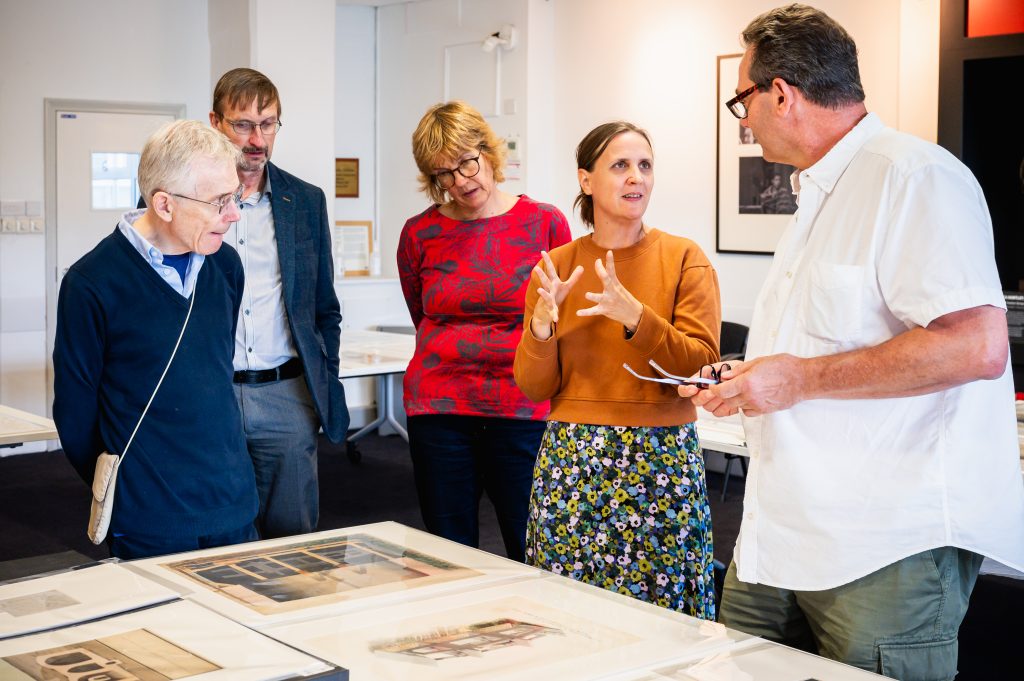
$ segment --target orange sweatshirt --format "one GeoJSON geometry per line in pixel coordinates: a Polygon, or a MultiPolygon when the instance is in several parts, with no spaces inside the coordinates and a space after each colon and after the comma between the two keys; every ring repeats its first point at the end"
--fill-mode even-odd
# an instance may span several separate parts
{"type": "Polygon", "coordinates": [[[643,239],[631,247],[613,250],[617,277],[626,289],[645,306],[635,334],[626,340],[624,326],[604,316],[578,317],[575,311],[594,306],[583,294],[604,290],[595,270],[595,260],[604,259],[606,251],[596,246],[589,234],[550,252],[560,278],[565,280],[578,264],[585,270],[560,307],[553,335],[546,341],[538,340],[529,329],[540,281],[533,273],[526,297],[523,335],[515,353],[514,378],[525,395],[535,401],[552,400],[549,420],[613,426],[671,426],[695,421],[696,411],[690,400],[679,397],[675,386],[638,380],[621,367],[624,362],[643,375],[658,375],[647,363],[652,358],[668,372],[686,377],[718,359],[721,318],[719,287],[716,273],[699,247],[693,241],[651,229],[643,239]]]}

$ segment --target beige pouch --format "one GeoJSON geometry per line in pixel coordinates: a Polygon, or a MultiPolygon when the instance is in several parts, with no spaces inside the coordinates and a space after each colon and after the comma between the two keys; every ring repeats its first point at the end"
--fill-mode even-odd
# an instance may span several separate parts
{"type": "Polygon", "coordinates": [[[101,544],[106,537],[109,527],[112,515],[118,471],[121,457],[107,452],[102,452],[97,459],[92,488],[92,495],[90,516],[87,534],[94,544],[101,544]]]}

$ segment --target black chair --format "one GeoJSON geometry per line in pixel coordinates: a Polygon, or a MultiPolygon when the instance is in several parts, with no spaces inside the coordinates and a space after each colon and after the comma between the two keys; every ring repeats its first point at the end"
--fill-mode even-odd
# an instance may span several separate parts
{"type": "MultiPolygon", "coordinates": [[[[720,351],[722,361],[737,360],[743,360],[745,353],[749,329],[746,325],[727,321],[723,321],[721,326],[720,351]]],[[[746,478],[748,467],[747,457],[722,452],[726,460],[721,501],[725,502],[727,498],[727,490],[733,463],[738,459],[746,478]]]]}

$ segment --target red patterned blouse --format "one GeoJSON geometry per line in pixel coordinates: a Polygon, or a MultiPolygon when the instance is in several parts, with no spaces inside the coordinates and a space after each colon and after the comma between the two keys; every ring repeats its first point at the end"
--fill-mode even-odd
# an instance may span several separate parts
{"type": "Polygon", "coordinates": [[[442,216],[436,204],[406,222],[399,241],[397,260],[402,289],[417,332],[417,348],[404,378],[404,402],[407,415],[451,414],[541,420],[548,416],[549,402],[533,403],[517,388],[513,376],[513,360],[522,332],[525,295],[533,267],[540,261],[540,250],[548,251],[572,240],[565,216],[554,206],[536,202],[523,194],[506,214],[472,221],[461,221],[442,216]]]}

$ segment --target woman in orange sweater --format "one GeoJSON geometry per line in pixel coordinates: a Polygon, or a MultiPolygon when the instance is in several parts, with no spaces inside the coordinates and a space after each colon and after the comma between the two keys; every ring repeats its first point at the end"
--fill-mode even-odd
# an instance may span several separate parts
{"type": "Polygon", "coordinates": [[[535,467],[527,531],[527,562],[558,573],[698,617],[715,619],[711,524],[702,457],[694,426],[696,412],[689,400],[679,399],[674,386],[637,380],[623,368],[624,362],[645,375],[655,375],[647,361],[652,359],[670,373],[687,376],[718,359],[721,316],[717,275],[696,243],[644,225],[643,218],[654,183],[654,156],[647,132],[627,122],[613,122],[594,128],[577,147],[580,214],[594,232],[542,255],[527,293],[523,335],[516,352],[514,371],[517,384],[532,401],[551,400],[551,411],[535,467]]]}

